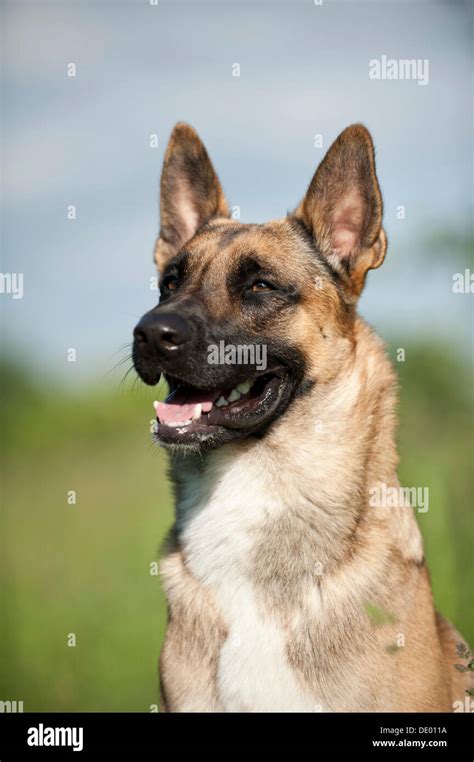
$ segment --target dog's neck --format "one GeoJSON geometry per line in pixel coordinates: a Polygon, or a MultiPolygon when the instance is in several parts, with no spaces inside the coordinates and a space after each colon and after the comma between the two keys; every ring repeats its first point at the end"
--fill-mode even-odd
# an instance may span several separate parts
{"type": "Polygon", "coordinates": [[[295,400],[286,414],[262,439],[252,438],[224,446],[201,457],[193,456],[177,459],[173,471],[177,487],[177,531],[186,527],[198,513],[214,502],[221,505],[222,519],[235,517],[248,504],[248,522],[254,517],[284,515],[288,521],[293,516],[303,532],[314,527],[320,562],[327,564],[336,563],[354,540],[355,527],[369,515],[369,490],[378,483],[396,485],[397,456],[394,440],[395,379],[381,342],[362,321],[357,321],[355,333],[355,349],[347,365],[333,382],[323,385],[316,383],[310,393],[295,400]]]}

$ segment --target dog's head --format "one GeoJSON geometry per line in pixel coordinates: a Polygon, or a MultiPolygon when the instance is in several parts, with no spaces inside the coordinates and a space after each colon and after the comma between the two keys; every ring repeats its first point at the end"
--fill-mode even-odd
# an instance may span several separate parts
{"type": "Polygon", "coordinates": [[[231,218],[218,178],[202,143],[192,127],[179,123],[174,129],[166,153],[161,181],[161,229],[154,256],[161,276],[159,304],[142,318],[134,330],[133,361],[142,381],[153,386],[163,374],[171,390],[166,402],[157,404],[156,437],[163,444],[198,449],[213,448],[238,438],[263,435],[291,406],[295,399],[336,377],[353,346],[355,302],[362,289],[367,272],[383,263],[387,243],[382,226],[382,200],[375,172],[373,143],[367,130],[361,125],[350,126],[338,137],[319,166],[299,207],[284,219],[261,224],[241,224],[231,218]]]}

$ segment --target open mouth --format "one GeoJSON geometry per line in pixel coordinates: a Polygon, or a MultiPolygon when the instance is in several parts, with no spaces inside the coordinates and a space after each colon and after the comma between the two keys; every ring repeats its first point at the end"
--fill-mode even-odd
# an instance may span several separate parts
{"type": "Polygon", "coordinates": [[[152,423],[152,430],[157,440],[165,444],[184,445],[200,444],[209,439],[227,440],[250,433],[272,420],[277,412],[285,392],[289,384],[289,377],[286,369],[278,368],[245,380],[232,387],[223,387],[205,391],[176,379],[166,378],[172,390],[164,402],[155,402],[156,421],[152,423]]]}

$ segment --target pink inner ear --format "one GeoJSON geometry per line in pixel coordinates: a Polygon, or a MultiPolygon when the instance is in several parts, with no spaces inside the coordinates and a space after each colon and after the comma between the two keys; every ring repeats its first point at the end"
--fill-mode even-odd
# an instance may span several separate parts
{"type": "Polygon", "coordinates": [[[181,237],[184,243],[188,242],[196,233],[200,224],[199,216],[193,204],[191,189],[185,180],[179,179],[176,184],[174,200],[174,204],[175,212],[180,222],[180,229],[181,237]]]}
{"type": "Polygon", "coordinates": [[[356,248],[359,242],[362,228],[364,207],[362,198],[357,189],[352,189],[340,200],[336,203],[332,220],[330,236],[331,248],[342,257],[349,257],[356,248]]]}

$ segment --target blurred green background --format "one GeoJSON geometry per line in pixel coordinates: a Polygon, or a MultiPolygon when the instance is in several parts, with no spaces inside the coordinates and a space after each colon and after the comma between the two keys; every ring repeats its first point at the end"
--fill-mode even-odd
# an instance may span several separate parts
{"type": "MultiPolygon", "coordinates": [[[[158,547],[171,521],[172,510],[164,454],[152,446],[147,427],[156,391],[110,379],[91,389],[71,392],[38,383],[16,366],[3,365],[2,404],[5,489],[2,537],[2,632],[0,697],[24,701],[25,710],[105,710],[149,711],[157,702],[158,688],[156,665],[167,612],[157,576],[150,574],[150,565],[158,556],[158,547]],[[77,490],[77,504],[68,504],[68,491],[77,490]],[[67,646],[68,633],[76,634],[76,647],[67,646]]],[[[472,387],[468,366],[447,347],[425,344],[405,346],[405,362],[396,362],[397,341],[387,347],[399,373],[401,398],[400,475],[403,484],[430,486],[430,512],[417,515],[425,540],[437,606],[474,643],[474,624],[471,605],[472,555],[472,387]]]]}
{"type": "Polygon", "coordinates": [[[153,413],[148,388],[134,393],[112,380],[77,393],[40,384],[17,367],[8,364],[3,369],[2,395],[3,469],[2,585],[0,669],[0,698],[23,700],[25,711],[94,710],[150,711],[150,706],[157,703],[157,659],[165,621],[165,606],[157,576],[150,574],[150,566],[158,557],[158,546],[171,520],[171,498],[165,475],[164,456],[152,447],[147,424],[153,413]],[[67,646],[68,633],[76,634],[76,647],[67,646]],[[68,492],[76,490],[76,504],[68,504],[68,492]]]}

